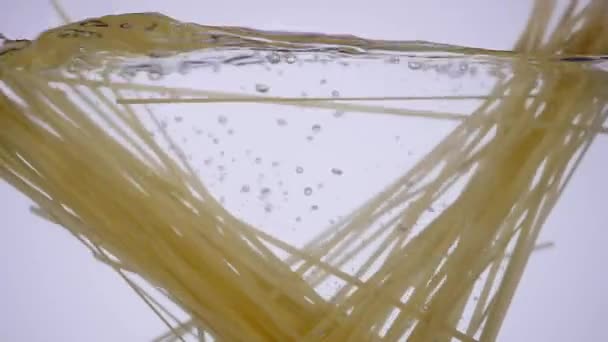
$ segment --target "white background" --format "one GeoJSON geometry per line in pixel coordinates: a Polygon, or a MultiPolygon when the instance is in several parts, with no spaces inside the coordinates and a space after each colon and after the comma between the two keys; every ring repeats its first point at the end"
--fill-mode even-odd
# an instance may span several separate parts
{"type": "MultiPolygon", "coordinates": [[[[153,314],[109,268],[98,264],[84,248],[63,230],[32,217],[28,210],[29,202],[5,183],[0,181],[1,218],[0,237],[0,341],[147,341],[164,329],[153,314]]],[[[181,20],[216,25],[235,25],[266,29],[343,33],[383,39],[425,40],[500,49],[509,49],[525,25],[532,1],[388,1],[331,1],[313,0],[298,2],[265,0],[251,1],[89,1],[63,0],[63,5],[74,20],[114,13],[156,11],[181,20]]],[[[605,214],[608,185],[604,170],[608,161],[608,138],[604,136],[597,139],[546,225],[541,240],[555,242],[554,248],[533,255],[503,327],[499,341],[608,341],[608,331],[604,326],[608,316],[608,279],[604,273],[608,252],[605,214]]],[[[41,31],[61,23],[45,0],[22,0],[17,2],[2,0],[0,7],[0,32],[11,38],[32,38],[41,31]]]]}

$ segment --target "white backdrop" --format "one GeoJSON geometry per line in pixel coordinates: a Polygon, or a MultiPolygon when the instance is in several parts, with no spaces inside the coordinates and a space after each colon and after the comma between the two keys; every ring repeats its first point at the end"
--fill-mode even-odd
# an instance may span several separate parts
{"type": "MultiPolygon", "coordinates": [[[[159,320],[108,267],[98,264],[85,249],[65,231],[29,215],[29,202],[0,180],[1,218],[0,237],[0,341],[146,341],[165,330],[159,320]]],[[[525,25],[532,1],[495,1],[472,0],[447,2],[443,1],[382,0],[370,1],[335,1],[311,0],[300,2],[265,0],[252,1],[240,0],[210,2],[202,0],[143,1],[89,1],[65,0],[62,3],[74,20],[114,13],[158,11],[180,20],[216,25],[235,25],[269,29],[353,34],[373,38],[412,40],[416,39],[500,49],[509,49],[525,25]]],[[[604,326],[608,312],[608,279],[604,272],[608,255],[605,213],[608,184],[604,171],[608,164],[608,137],[604,136],[597,139],[547,223],[540,240],[555,242],[554,248],[533,255],[503,327],[499,341],[608,341],[608,331],[604,326]]],[[[0,33],[12,38],[32,38],[43,30],[61,23],[46,0],[1,0],[0,33]]]]}

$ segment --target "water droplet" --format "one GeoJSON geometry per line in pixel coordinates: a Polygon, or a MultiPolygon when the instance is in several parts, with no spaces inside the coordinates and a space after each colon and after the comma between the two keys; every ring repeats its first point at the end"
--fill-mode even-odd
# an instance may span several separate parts
{"type": "Polygon", "coordinates": [[[319,133],[321,130],[321,125],[317,124],[316,124],[312,126],[312,131],[315,133],[319,133]]]}
{"type": "Polygon", "coordinates": [[[296,168],[296,173],[301,174],[302,174],[304,170],[303,167],[299,166],[297,167],[296,168]]]}
{"type": "Polygon", "coordinates": [[[343,173],[344,172],[340,169],[336,168],[332,168],[331,171],[332,174],[337,175],[342,175],[343,173]]]}
{"type": "Polygon", "coordinates": [[[281,126],[285,126],[287,125],[287,121],[285,119],[281,118],[280,118],[278,119],[277,120],[277,125],[281,126]]]}
{"type": "Polygon", "coordinates": [[[288,64],[292,64],[296,62],[296,56],[293,54],[288,54],[286,57],[286,61],[288,64]]]}
{"type": "Polygon", "coordinates": [[[281,58],[281,57],[278,53],[274,52],[267,56],[268,61],[272,64],[277,64],[280,62],[281,58]]]}
{"type": "Polygon", "coordinates": [[[179,123],[183,121],[183,117],[181,116],[175,116],[174,118],[175,122],[179,123]]]}
{"type": "Polygon", "coordinates": [[[264,93],[268,92],[270,88],[269,87],[268,85],[258,83],[258,84],[255,85],[255,90],[260,93],[264,93]]]}
{"type": "Polygon", "coordinates": [[[332,97],[338,97],[340,96],[340,92],[337,90],[333,90],[331,93],[332,97]]]}
{"type": "Polygon", "coordinates": [[[306,196],[310,196],[311,195],[313,190],[312,189],[311,187],[307,187],[304,189],[304,193],[306,196]]]}
{"type": "Polygon", "coordinates": [[[422,66],[423,65],[419,62],[411,61],[407,63],[409,64],[408,65],[409,69],[413,70],[417,70],[421,68],[422,66]]]}
{"type": "Polygon", "coordinates": [[[220,115],[217,120],[219,124],[224,125],[228,122],[228,120],[226,116],[220,115]]]}

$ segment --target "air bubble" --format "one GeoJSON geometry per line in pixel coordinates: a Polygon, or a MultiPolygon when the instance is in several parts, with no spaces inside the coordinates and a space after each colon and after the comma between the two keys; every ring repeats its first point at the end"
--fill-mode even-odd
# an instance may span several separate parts
{"type": "Polygon", "coordinates": [[[279,162],[275,161],[273,161],[271,165],[273,166],[271,167],[278,167],[279,166],[279,162]]]}
{"type": "Polygon", "coordinates": [[[302,174],[304,170],[303,167],[299,166],[297,167],[296,168],[296,173],[301,174],[302,174]]]}
{"type": "Polygon", "coordinates": [[[397,56],[391,56],[387,61],[388,63],[393,64],[399,64],[400,60],[401,59],[397,56]]]}
{"type": "Polygon", "coordinates": [[[255,90],[260,93],[265,93],[269,91],[270,87],[267,85],[258,83],[258,84],[255,85],[255,90]]]}
{"type": "Polygon", "coordinates": [[[267,56],[268,61],[272,64],[276,64],[280,63],[281,58],[279,54],[275,52],[273,52],[267,56]]]}
{"type": "Polygon", "coordinates": [[[331,93],[332,97],[338,97],[340,96],[340,92],[337,90],[333,90],[331,93]]]}
{"type": "Polygon", "coordinates": [[[281,118],[280,118],[278,119],[277,120],[277,125],[281,126],[285,126],[287,125],[287,121],[285,119],[281,118]]]}
{"type": "Polygon", "coordinates": [[[148,79],[152,81],[156,81],[162,79],[163,75],[161,71],[159,70],[149,70],[147,76],[148,74],[148,79]]]}
{"type": "Polygon", "coordinates": [[[174,118],[175,122],[179,123],[183,121],[183,117],[181,116],[175,116],[174,118]]]}
{"type": "Polygon", "coordinates": [[[413,70],[417,70],[421,68],[422,66],[423,65],[419,62],[409,61],[408,64],[409,69],[413,70]]]}
{"type": "Polygon", "coordinates": [[[272,212],[273,208],[274,207],[270,204],[266,204],[264,207],[265,212],[268,213],[272,212]]]}
{"type": "Polygon", "coordinates": [[[294,54],[290,54],[286,56],[286,61],[288,64],[292,64],[296,62],[296,56],[294,54]]]}
{"type": "Polygon", "coordinates": [[[255,163],[257,164],[261,164],[262,160],[262,158],[258,157],[256,158],[255,159],[255,163]]]}
{"type": "Polygon", "coordinates": [[[340,169],[336,168],[332,168],[331,171],[332,174],[337,175],[342,175],[343,173],[344,172],[340,169]]]}
{"type": "Polygon", "coordinates": [[[311,207],[311,211],[315,211],[319,209],[319,206],[317,205],[312,205],[311,207]]]}
{"type": "Polygon", "coordinates": [[[321,125],[317,124],[316,124],[312,126],[312,131],[315,133],[319,133],[321,130],[321,125]]]}
{"type": "Polygon", "coordinates": [[[345,113],[342,111],[338,111],[340,110],[336,111],[335,111],[333,115],[335,118],[339,118],[343,116],[345,113]]]}
{"type": "Polygon", "coordinates": [[[228,120],[226,116],[220,115],[222,116],[218,116],[218,120],[217,118],[219,124],[224,125],[228,122],[228,120]]]}
{"type": "Polygon", "coordinates": [[[313,195],[312,194],[313,191],[311,187],[306,187],[304,190],[304,194],[307,196],[313,195]]]}
{"type": "Polygon", "coordinates": [[[327,80],[325,79],[321,79],[319,83],[322,85],[326,84],[327,82],[327,80]]]}

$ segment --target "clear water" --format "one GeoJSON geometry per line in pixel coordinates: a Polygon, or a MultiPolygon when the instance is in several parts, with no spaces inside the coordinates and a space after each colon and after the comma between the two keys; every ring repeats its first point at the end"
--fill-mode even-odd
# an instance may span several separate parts
{"type": "MultiPolygon", "coordinates": [[[[302,247],[314,236],[337,223],[412,168],[461,122],[477,109],[496,86],[513,77],[515,72],[528,73],[534,84],[529,96],[533,98],[547,76],[567,70],[604,76],[604,60],[600,57],[553,57],[542,60],[538,57],[524,59],[512,53],[500,53],[420,42],[389,42],[367,41],[351,37],[307,36],[304,42],[292,43],[303,38],[295,34],[246,31],[236,37],[230,28],[224,37],[231,37],[211,48],[175,53],[142,53],[131,56],[106,56],[84,44],[77,53],[52,68],[38,71],[57,87],[68,90],[66,80],[76,80],[82,76],[89,82],[97,83],[110,102],[129,106],[140,116],[159,143],[171,153],[180,150],[217,200],[238,217],[296,247],[302,247]],[[123,89],[116,95],[101,83],[108,81],[123,89]],[[176,144],[172,147],[164,137],[165,131],[176,144]],[[336,42],[332,44],[319,44],[315,39],[336,42]],[[140,85],[137,92],[130,84],[140,85]]],[[[458,194],[459,186],[435,202],[416,223],[421,230],[445,209],[458,194]]],[[[331,280],[319,286],[319,291],[329,298],[341,287],[337,280],[331,280]]],[[[343,266],[344,272],[353,273],[366,257],[359,255],[343,266]]],[[[108,108],[109,104],[97,103],[101,109],[108,108]]],[[[85,94],[92,90],[78,86],[85,94]]]]}

